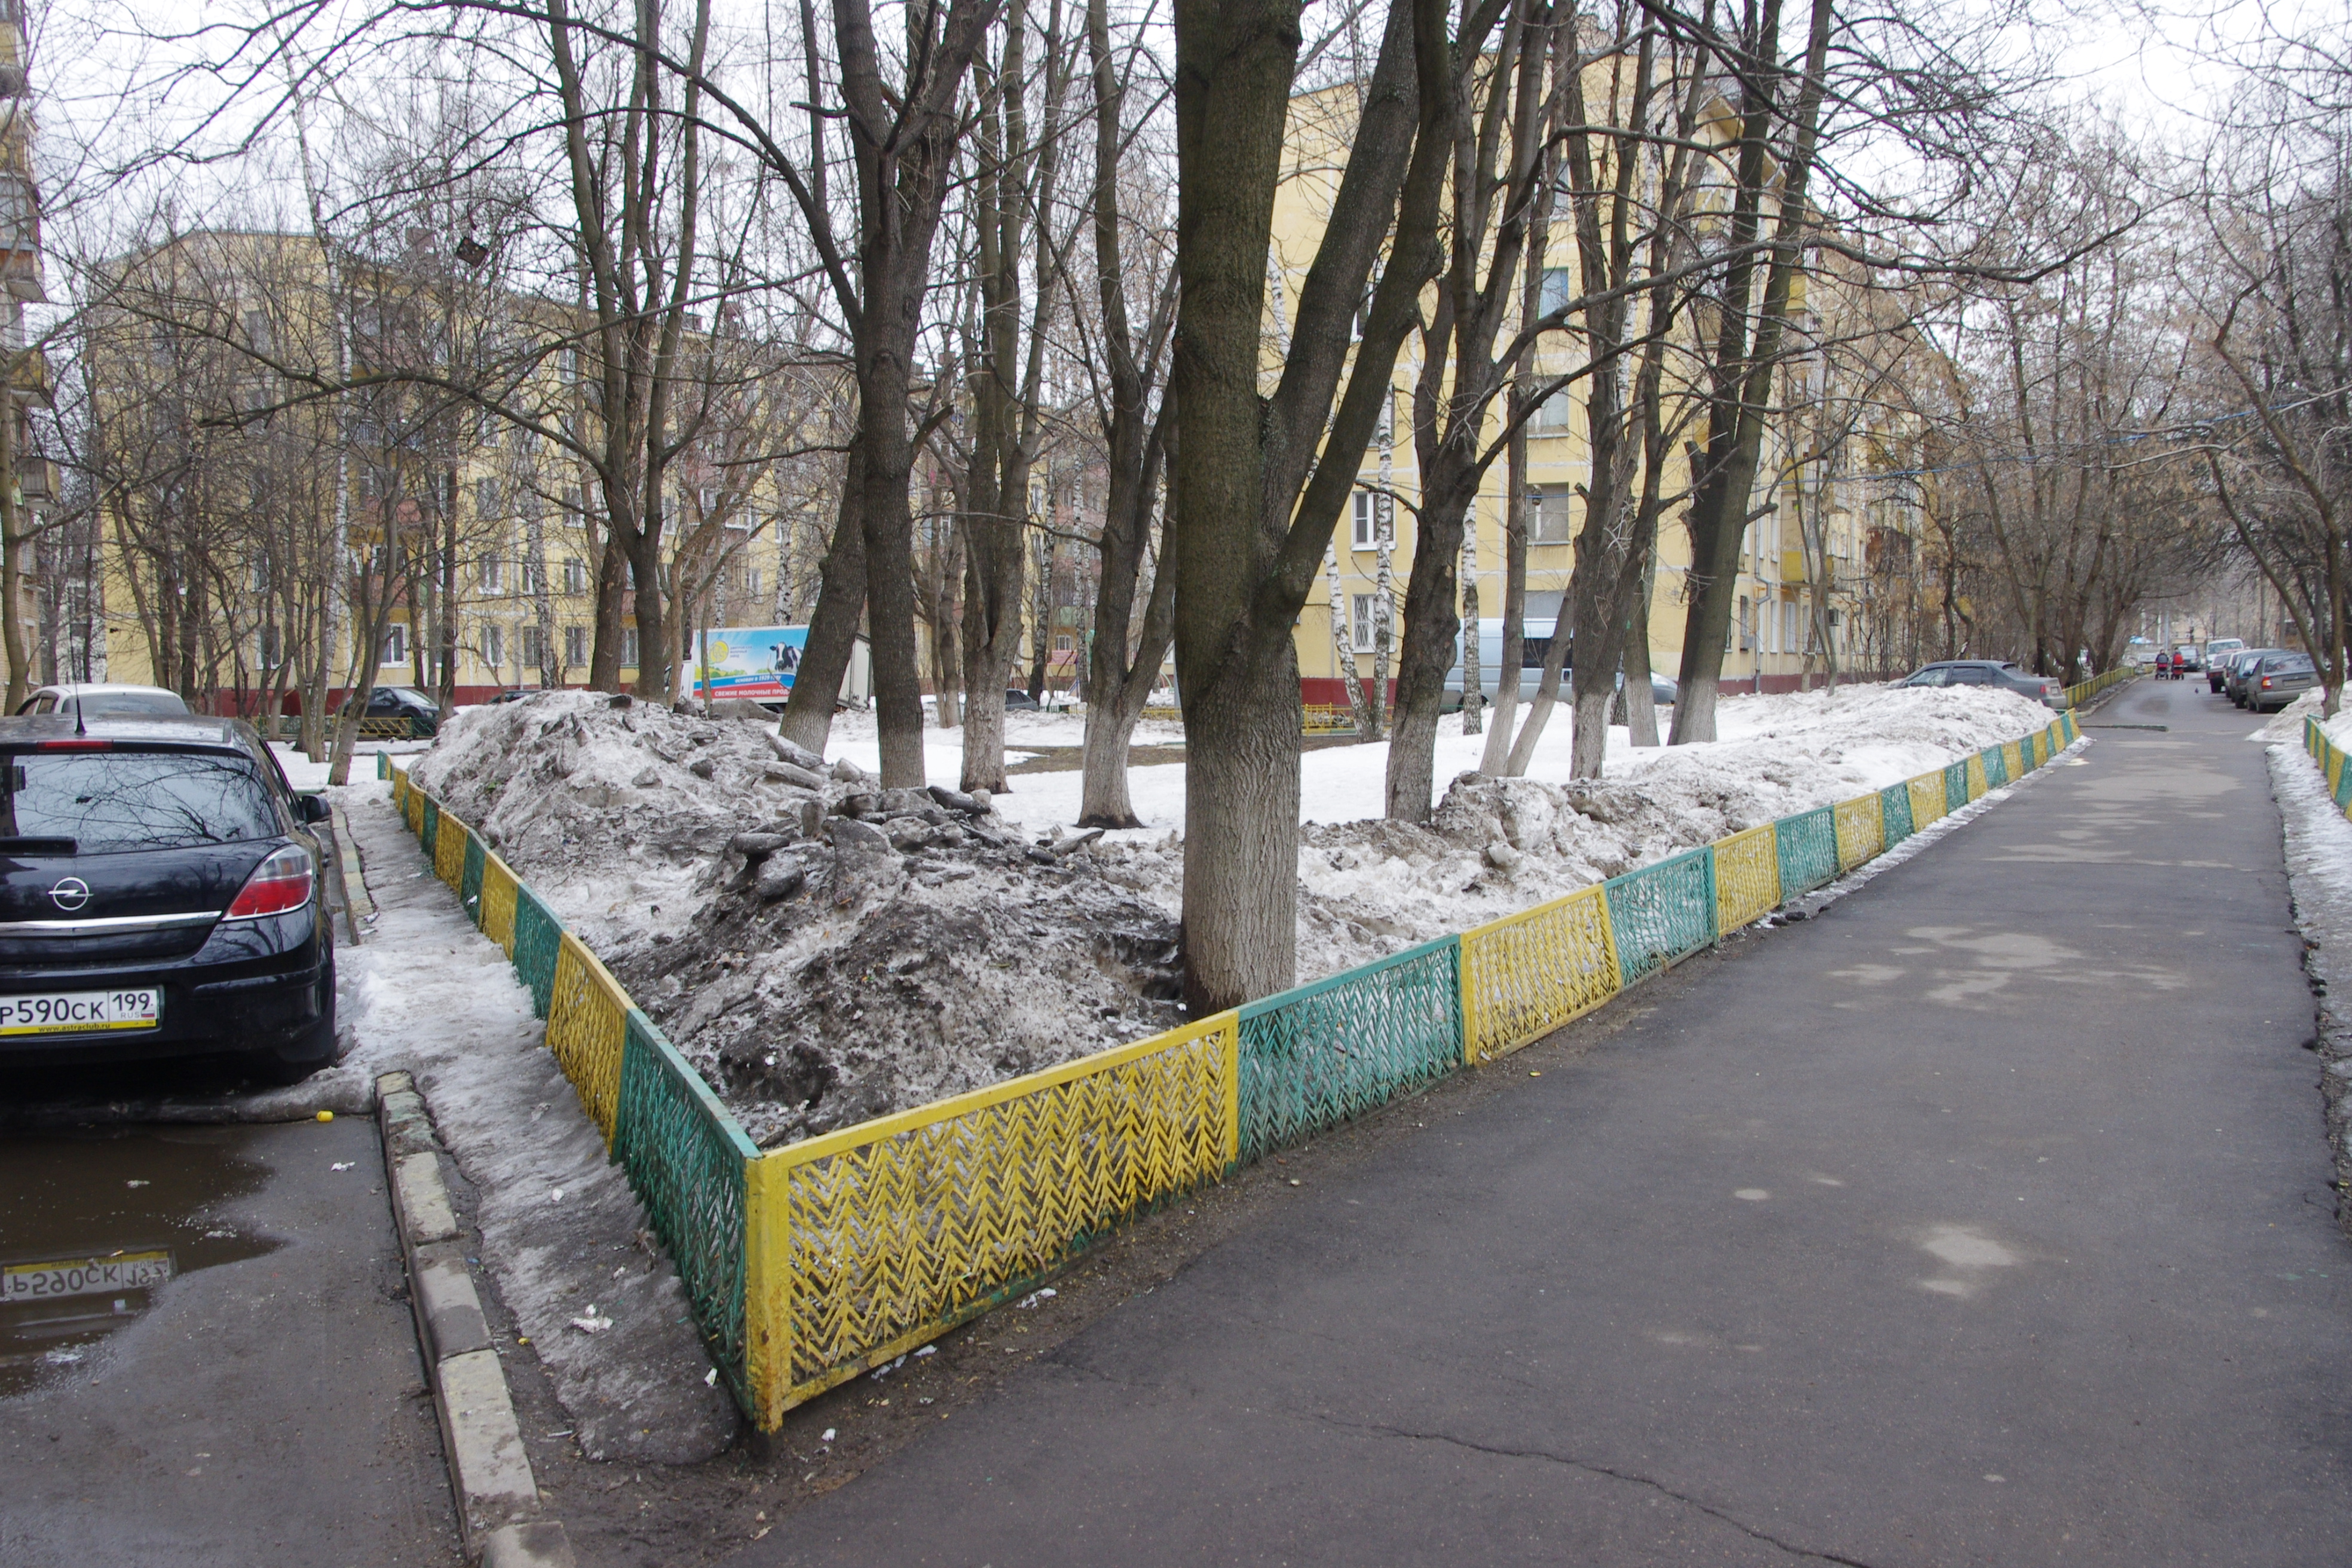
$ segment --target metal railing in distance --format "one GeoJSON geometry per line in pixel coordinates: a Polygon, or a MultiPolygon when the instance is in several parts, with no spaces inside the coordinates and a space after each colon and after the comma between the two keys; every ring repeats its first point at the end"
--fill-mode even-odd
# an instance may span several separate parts
{"type": "Polygon", "coordinates": [[[1715,882],[1715,854],[1711,846],[1689,850],[1604,882],[1609,919],[1621,967],[1622,985],[1627,988],[1654,973],[1670,966],[1717,940],[1717,893],[1715,882]]]}
{"type": "Polygon", "coordinates": [[[1172,1032],[757,1156],[747,1164],[747,1361],[751,1415],[771,1430],[786,1409],[986,1310],[1050,1270],[1129,1217],[1223,1174],[1234,1162],[1240,1020],[1230,1011],[1172,1032]]]}
{"type": "Polygon", "coordinates": [[[2119,666],[2090,679],[2066,688],[2064,693],[2069,710],[2078,707],[2115,686],[2133,679],[2140,672],[2137,668],[2127,666],[2119,666]]]}
{"type": "Polygon", "coordinates": [[[1835,806],[1826,806],[1778,820],[1777,826],[1780,897],[1784,901],[1832,880],[1839,871],[1835,806]]]}
{"type": "Polygon", "coordinates": [[[482,932],[504,949],[548,1025],[546,1039],[675,1261],[712,1361],[756,1426],[773,1431],[787,1409],[1030,1288],[1118,1226],[1236,1167],[1549,1035],[1620,992],[1875,856],[1990,788],[1987,774],[2042,765],[2079,733],[2063,714],[2042,735],[1859,797],[1764,824],[1528,910],[1158,1036],[949,1100],[764,1152],[595,957],[468,827],[394,768],[394,802],[482,932]]]}
{"type": "Polygon", "coordinates": [[[1882,848],[1891,848],[1907,838],[1915,831],[1909,784],[1898,784],[1886,787],[1879,792],[1882,824],[1882,848]]]}
{"type": "Polygon", "coordinates": [[[1839,803],[1833,808],[1838,872],[1842,875],[1883,852],[1885,845],[1883,796],[1875,794],[1839,803]]]}
{"type": "Polygon", "coordinates": [[[1716,841],[1710,848],[1715,859],[1715,884],[1717,898],[1717,929],[1719,933],[1740,929],[1781,903],[1776,825],[1767,823],[1716,841]]]}
{"type": "MultiPolygon", "coordinates": [[[[1460,939],[1466,1058],[1473,1063],[1494,1059],[1550,1033],[1601,1004],[1622,987],[1603,888],[1596,885],[1468,931],[1460,939]]],[[[1750,831],[1764,834],[1769,847],[1770,826],[1750,831]]]]}
{"type": "Polygon", "coordinates": [[[1238,1158],[1245,1162],[1356,1117],[1450,1073],[1464,1063],[1458,936],[1449,936],[1246,1005],[1239,1009],[1238,1158]]]}

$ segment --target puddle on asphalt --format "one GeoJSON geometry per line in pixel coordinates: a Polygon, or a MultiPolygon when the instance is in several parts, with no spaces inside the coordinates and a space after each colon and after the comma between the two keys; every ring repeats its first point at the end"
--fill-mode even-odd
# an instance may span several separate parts
{"type": "Polygon", "coordinates": [[[0,1400],[72,1374],[106,1335],[140,1317],[181,1275],[266,1254],[278,1243],[244,1229],[222,1212],[233,1202],[259,1191],[269,1176],[265,1165],[245,1153],[249,1130],[193,1128],[26,1134],[0,1139],[0,1400]]]}

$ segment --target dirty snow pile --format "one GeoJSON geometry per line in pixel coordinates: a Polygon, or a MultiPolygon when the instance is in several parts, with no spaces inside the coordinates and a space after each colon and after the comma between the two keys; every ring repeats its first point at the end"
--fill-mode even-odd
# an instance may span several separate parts
{"type": "Polygon", "coordinates": [[[1167,910],[1107,878],[1089,835],[1033,846],[994,816],[985,794],[885,789],[858,767],[799,752],[759,718],[703,719],[591,694],[562,693],[461,713],[413,776],[469,824],[592,947],[765,1144],[814,1133],[998,1081],[1180,1022],[1177,923],[1167,910]]]}
{"type": "MultiPolygon", "coordinates": [[[[1167,1027],[1180,1019],[1182,764],[1134,767],[1130,786],[1147,831],[1070,837],[1040,812],[1076,793],[1075,773],[1022,773],[1007,796],[881,788],[862,765],[871,725],[841,724],[832,762],[792,747],[758,716],[704,718],[577,691],[465,711],[454,718],[414,776],[467,821],[592,945],[765,1145],[816,1133],[979,1087],[1167,1027]]],[[[1305,755],[1303,799],[1320,816],[1353,807],[1360,819],[1301,825],[1297,973],[1307,981],[1532,905],[1750,826],[1887,785],[2042,726],[2050,713],[2027,699],[1981,689],[1853,688],[1724,701],[1717,743],[1638,751],[1612,742],[1603,781],[1568,781],[1564,713],[1522,780],[1458,773],[1425,827],[1378,818],[1385,744],[1336,746],[1305,755]]],[[[1448,718],[1439,746],[1441,771],[1474,764],[1481,743],[1448,718]]],[[[1079,733],[1075,717],[1031,718],[1027,745],[1047,751],[1079,733]]],[[[959,736],[929,731],[934,777],[959,736]]]]}

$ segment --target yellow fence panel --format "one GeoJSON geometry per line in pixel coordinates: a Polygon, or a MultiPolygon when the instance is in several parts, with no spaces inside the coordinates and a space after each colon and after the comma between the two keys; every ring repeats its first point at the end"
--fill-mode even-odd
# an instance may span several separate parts
{"type": "Polygon", "coordinates": [[[1601,1004],[1622,988],[1622,976],[1603,888],[1598,885],[1474,929],[1461,938],[1465,1058],[1473,1064],[1505,1054],[1547,1034],[1601,1004]]]}
{"type": "Polygon", "coordinates": [[[434,858],[434,868],[436,877],[455,891],[461,890],[468,834],[464,825],[444,807],[438,815],[434,858]]]}
{"type": "Polygon", "coordinates": [[[2326,782],[2331,795],[2335,794],[2340,784],[2344,756],[2331,745],[2326,748],[2325,768],[2326,782]]]}
{"type": "Polygon", "coordinates": [[[1939,770],[1907,780],[1914,833],[1948,815],[1944,772],[1939,770]]]}
{"type": "Polygon", "coordinates": [[[1773,823],[1762,825],[1714,842],[1718,935],[1729,933],[1767,913],[1780,902],[1777,838],[1773,823]]]}
{"type": "Polygon", "coordinates": [[[479,913],[480,931],[513,958],[518,884],[512,871],[498,856],[486,852],[480,894],[479,913]]]}
{"type": "Polygon", "coordinates": [[[2022,777],[2027,771],[2019,743],[2015,741],[2003,742],[2002,752],[2008,779],[2012,783],[2022,777]]]}
{"type": "Polygon", "coordinates": [[[621,1084],[628,998],[616,981],[574,935],[565,931],[560,939],[547,1019],[545,1040],[575,1089],[583,1108],[610,1146],[613,1138],[621,1084]]]}
{"type": "Polygon", "coordinates": [[[1970,802],[1980,798],[1990,789],[1981,752],[1969,754],[1966,763],[1970,802]]]}
{"type": "Polygon", "coordinates": [[[982,1311],[1141,1210],[1223,1173],[1236,1149],[1238,1013],[1228,1011],[1176,1031],[769,1153],[749,1163],[746,1309],[750,1383],[758,1423],[771,1431],[782,1411],[982,1311]]]}
{"type": "Polygon", "coordinates": [[[1882,853],[1885,834],[1883,797],[1874,792],[1867,795],[1836,803],[1833,808],[1840,873],[1843,873],[1882,853]]]}

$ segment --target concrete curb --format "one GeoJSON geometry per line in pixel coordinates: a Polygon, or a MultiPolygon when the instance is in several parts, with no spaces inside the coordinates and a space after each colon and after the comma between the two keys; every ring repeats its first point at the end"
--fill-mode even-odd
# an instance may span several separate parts
{"type": "Polygon", "coordinates": [[[561,1522],[541,1518],[541,1503],[499,1358],[490,1338],[440,1166],[442,1154],[427,1110],[409,1073],[394,1071],[376,1079],[380,1133],[420,1342],[428,1364],[460,1528],[467,1556],[488,1568],[574,1568],[576,1561],[561,1522]]]}

